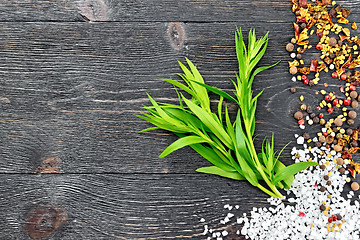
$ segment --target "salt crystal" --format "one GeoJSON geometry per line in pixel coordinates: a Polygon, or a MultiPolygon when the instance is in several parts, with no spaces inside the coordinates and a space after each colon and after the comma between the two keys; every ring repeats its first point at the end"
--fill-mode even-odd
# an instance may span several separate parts
{"type": "Polygon", "coordinates": [[[297,138],[297,144],[299,144],[299,145],[304,143],[304,138],[301,136],[297,138]]]}

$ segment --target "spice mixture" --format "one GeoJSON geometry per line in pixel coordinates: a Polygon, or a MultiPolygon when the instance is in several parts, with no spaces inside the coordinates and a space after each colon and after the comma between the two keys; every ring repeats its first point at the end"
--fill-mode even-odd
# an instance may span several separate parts
{"type": "MultiPolygon", "coordinates": [[[[221,222],[223,224],[236,221],[243,228],[235,232],[243,238],[275,240],[282,239],[360,239],[360,230],[357,224],[360,220],[360,202],[356,200],[354,191],[359,191],[359,185],[356,181],[356,174],[360,174],[360,163],[355,162],[353,158],[360,148],[359,129],[354,127],[360,98],[357,89],[360,85],[360,71],[356,71],[360,66],[360,38],[352,35],[352,31],[357,30],[357,24],[347,19],[351,11],[339,5],[335,1],[323,0],[310,1],[304,0],[292,0],[292,11],[296,17],[296,21],[293,25],[294,29],[294,36],[285,47],[292,59],[289,63],[289,71],[294,82],[300,81],[309,87],[320,86],[320,74],[329,74],[333,78],[331,83],[324,83],[324,89],[313,91],[322,97],[321,101],[315,106],[306,103],[304,96],[300,96],[299,109],[295,111],[293,116],[301,129],[318,124],[321,130],[314,134],[304,132],[295,136],[298,147],[293,147],[291,153],[295,162],[308,161],[314,161],[320,164],[315,167],[311,167],[295,176],[291,189],[286,190],[287,196],[282,199],[268,198],[271,207],[265,208],[253,208],[250,216],[235,217],[231,210],[238,209],[239,206],[224,205],[229,212],[221,222]],[[319,59],[310,59],[307,64],[306,52],[312,48],[319,53],[310,55],[319,59]],[[326,90],[330,84],[342,85],[337,91],[326,90]],[[350,186],[350,191],[344,191],[345,186],[350,186]]],[[[215,232],[204,224],[204,234],[210,239],[225,239],[230,234],[225,230],[215,232]]],[[[290,93],[296,93],[296,88],[292,87],[290,93]]],[[[200,220],[205,223],[205,218],[200,220]]]]}

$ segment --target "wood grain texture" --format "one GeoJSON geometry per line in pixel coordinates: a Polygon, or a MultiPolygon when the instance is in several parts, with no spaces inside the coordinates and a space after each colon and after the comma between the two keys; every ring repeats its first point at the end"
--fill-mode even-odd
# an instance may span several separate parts
{"type": "MultiPolygon", "coordinates": [[[[160,23],[137,24],[133,23],[99,23],[90,25],[86,23],[1,23],[0,50],[0,57],[5,60],[0,63],[0,96],[7,100],[1,102],[0,129],[4,136],[0,140],[0,153],[2,157],[1,171],[14,173],[35,171],[46,157],[57,156],[62,160],[60,172],[124,172],[153,173],[158,172],[189,173],[206,164],[200,157],[187,150],[181,150],[164,159],[156,159],[162,150],[176,138],[163,131],[140,134],[136,132],[151,125],[133,116],[140,113],[142,104],[149,104],[146,95],[146,91],[158,100],[176,102],[176,95],[170,85],[153,79],[164,77],[173,77],[173,73],[180,72],[176,60],[183,60],[185,55],[195,62],[208,83],[229,91],[233,88],[228,78],[233,78],[236,67],[233,33],[236,26],[244,26],[244,32],[256,24],[234,23],[195,23],[181,24],[187,36],[182,49],[173,49],[167,33],[170,24],[160,23]]],[[[280,60],[284,60],[277,67],[259,75],[254,84],[255,93],[265,88],[264,95],[260,98],[257,132],[261,137],[268,136],[276,129],[278,149],[292,139],[291,134],[298,131],[291,115],[297,105],[302,86],[296,95],[291,95],[288,89],[292,84],[287,69],[287,54],[284,50],[284,46],[290,37],[291,25],[286,26],[289,34],[282,34],[278,23],[270,23],[265,26],[257,28],[258,34],[263,35],[267,31],[271,31],[268,53],[260,64],[268,65],[280,60]]],[[[311,95],[312,90],[303,88],[311,95]]],[[[288,150],[284,156],[289,156],[288,150]]]]}
{"type": "MultiPolygon", "coordinates": [[[[109,239],[205,239],[203,233],[205,223],[215,230],[228,229],[237,220],[232,218],[232,224],[224,225],[220,223],[229,211],[223,208],[224,204],[241,205],[241,209],[230,211],[240,217],[243,212],[249,212],[253,206],[267,205],[263,194],[258,191],[247,191],[249,185],[245,182],[231,181],[219,178],[215,182],[213,176],[181,174],[133,174],[129,175],[111,174],[92,174],[70,175],[66,174],[48,175],[0,174],[0,189],[0,209],[2,213],[0,217],[1,229],[0,238],[9,240],[22,239],[31,239],[24,231],[28,214],[41,206],[55,206],[67,212],[67,222],[45,239],[86,239],[90,240],[109,239]],[[204,223],[199,222],[201,218],[206,219],[204,223]]],[[[37,217],[44,217],[45,212],[37,217]]]]}
{"type": "MultiPolygon", "coordinates": [[[[267,54],[260,64],[267,65],[282,60],[277,67],[261,74],[255,79],[254,88],[256,93],[265,88],[263,96],[259,99],[256,132],[260,139],[275,132],[277,150],[293,139],[293,134],[301,132],[292,116],[299,104],[299,96],[304,94],[307,105],[317,103],[321,96],[313,94],[324,86],[309,87],[290,81],[287,64],[289,58],[284,47],[292,36],[294,16],[290,11],[290,1],[200,0],[126,0],[122,1],[108,0],[2,0],[0,4],[0,180],[0,239],[14,240],[40,236],[49,239],[206,239],[202,234],[204,224],[217,230],[230,229],[232,224],[224,225],[220,223],[227,213],[223,206],[229,204],[241,206],[234,212],[238,216],[254,207],[267,206],[265,195],[245,182],[239,182],[208,175],[193,173],[195,169],[209,164],[187,148],[177,151],[163,159],[156,158],[165,147],[175,140],[174,136],[164,131],[158,131],[141,134],[136,133],[151,125],[133,116],[141,112],[141,106],[148,103],[146,91],[159,101],[176,102],[174,91],[168,84],[153,79],[172,77],[180,71],[176,61],[187,57],[194,61],[208,83],[230,92],[232,88],[229,78],[233,78],[236,67],[233,33],[237,26],[246,31],[255,27],[259,36],[270,30],[270,40],[267,54]],[[289,86],[297,86],[297,94],[289,93],[289,86]],[[34,226],[40,226],[41,232],[34,232],[34,226]],[[206,218],[205,224],[199,222],[200,218],[206,218]]],[[[352,9],[350,21],[358,21],[360,0],[348,1],[336,1],[352,9]]],[[[283,162],[290,163],[290,146],[284,153],[283,162]]],[[[338,83],[333,81],[328,89],[337,89],[338,83]]],[[[319,130],[318,126],[305,129],[313,133],[319,130]]],[[[255,145],[260,147],[261,139],[255,145]]]]}
{"type": "MultiPolygon", "coordinates": [[[[13,22],[24,21],[28,22],[39,21],[62,21],[66,22],[73,21],[118,21],[127,22],[131,21],[144,22],[154,21],[167,22],[177,21],[192,22],[212,22],[237,21],[241,19],[247,20],[250,22],[278,21],[276,20],[286,21],[281,17],[288,14],[290,9],[290,1],[276,0],[249,1],[247,0],[229,0],[225,1],[219,0],[151,0],[147,1],[137,0],[127,0],[123,1],[111,0],[53,0],[49,1],[29,0],[2,0],[0,3],[0,21],[9,21],[13,22]]],[[[352,9],[354,17],[360,13],[359,7],[359,0],[339,0],[336,2],[352,9]]]]}

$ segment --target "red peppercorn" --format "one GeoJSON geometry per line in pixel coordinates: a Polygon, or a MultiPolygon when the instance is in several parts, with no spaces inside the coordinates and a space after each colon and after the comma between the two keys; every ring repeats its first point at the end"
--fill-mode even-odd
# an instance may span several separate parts
{"type": "Polygon", "coordinates": [[[332,103],[334,104],[332,105],[338,105],[339,104],[339,100],[336,98],[335,98],[332,103]]]}
{"type": "Polygon", "coordinates": [[[317,44],[316,47],[317,50],[321,50],[323,48],[322,44],[317,44]]]}
{"type": "Polygon", "coordinates": [[[304,80],[308,79],[306,75],[302,75],[301,77],[302,81],[306,81],[304,80]]]}
{"type": "Polygon", "coordinates": [[[356,89],[357,88],[353,85],[349,86],[349,88],[350,91],[355,91],[356,89]]]}
{"type": "Polygon", "coordinates": [[[316,110],[321,110],[321,108],[322,107],[318,106],[317,105],[316,110]]]}
{"type": "Polygon", "coordinates": [[[305,79],[304,82],[305,85],[309,84],[309,79],[305,79]]]}
{"type": "Polygon", "coordinates": [[[329,107],[327,111],[329,112],[327,113],[332,113],[333,112],[333,108],[331,107],[330,108],[329,107]]]}
{"type": "Polygon", "coordinates": [[[332,78],[338,78],[338,76],[337,72],[333,72],[332,74],[332,78]]]}
{"type": "Polygon", "coordinates": [[[350,105],[351,104],[351,100],[347,99],[345,99],[344,102],[345,105],[350,105]]]}
{"type": "Polygon", "coordinates": [[[305,213],[303,212],[299,212],[299,216],[298,214],[299,217],[304,217],[305,215],[305,213]]]}
{"type": "Polygon", "coordinates": [[[326,137],[328,134],[327,132],[323,132],[322,135],[326,137]]]}
{"type": "Polygon", "coordinates": [[[347,75],[346,74],[342,74],[341,76],[341,80],[346,80],[347,79],[347,75]]]}
{"type": "Polygon", "coordinates": [[[305,121],[304,119],[299,119],[298,122],[299,125],[304,125],[305,121]]]}
{"type": "Polygon", "coordinates": [[[335,215],[331,215],[331,216],[333,219],[333,221],[337,221],[337,216],[335,215]]]}
{"type": "Polygon", "coordinates": [[[328,220],[329,223],[333,222],[333,218],[331,217],[329,217],[328,220]]]}
{"type": "Polygon", "coordinates": [[[330,95],[325,95],[325,97],[324,97],[326,101],[330,101],[331,99],[330,95]]]}
{"type": "Polygon", "coordinates": [[[323,112],[322,114],[321,112],[319,115],[319,118],[323,118],[324,116],[323,112]]]}

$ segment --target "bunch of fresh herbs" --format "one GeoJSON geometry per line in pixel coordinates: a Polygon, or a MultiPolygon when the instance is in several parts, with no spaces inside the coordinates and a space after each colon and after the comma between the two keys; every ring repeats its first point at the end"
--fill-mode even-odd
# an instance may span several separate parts
{"type": "Polygon", "coordinates": [[[166,148],[159,157],[164,157],[178,149],[189,146],[210,162],[212,166],[199,168],[195,171],[212,174],[237,180],[247,180],[253,185],[273,197],[283,197],[278,189],[290,188],[295,174],[310,166],[317,165],[313,162],[300,162],[287,167],[279,161],[279,157],[284,148],[279,152],[274,151],[274,137],[270,140],[264,139],[261,151],[257,152],[254,146],[255,114],[258,99],[262,91],[253,98],[252,84],[255,76],[262,71],[276,65],[254,68],[263,56],[266,50],[268,42],[268,34],[257,40],[254,29],[249,31],[248,38],[248,47],[244,42],[241,29],[235,32],[236,49],[239,71],[236,77],[236,81],[232,81],[235,88],[234,97],[227,93],[205,83],[201,75],[195,66],[190,60],[186,59],[189,69],[179,61],[183,74],[179,74],[184,83],[170,79],[160,79],[174,85],[179,101],[179,105],[157,102],[149,95],[152,106],[143,107],[149,112],[137,117],[148,121],[157,127],[147,128],[141,132],[158,129],[164,129],[174,133],[180,138],[166,148]],[[224,98],[234,102],[239,106],[235,121],[231,121],[229,114],[228,107],[223,104],[224,98]],[[216,112],[213,112],[210,107],[209,91],[216,93],[220,97],[216,112]],[[190,95],[191,99],[185,97],[177,88],[190,95]],[[267,186],[259,182],[259,180],[263,180],[267,186]]]}

